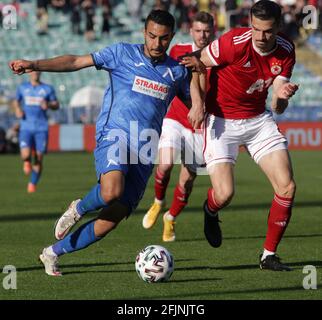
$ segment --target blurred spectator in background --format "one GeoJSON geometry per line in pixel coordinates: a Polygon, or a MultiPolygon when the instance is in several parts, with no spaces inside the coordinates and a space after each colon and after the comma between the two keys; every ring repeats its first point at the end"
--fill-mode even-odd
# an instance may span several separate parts
{"type": "Polygon", "coordinates": [[[91,41],[95,40],[94,24],[95,12],[95,6],[93,1],[91,0],[84,0],[82,3],[82,7],[85,13],[85,25],[86,23],[85,30],[85,37],[87,41],[91,41]]]}
{"type": "Polygon", "coordinates": [[[181,0],[171,0],[170,4],[168,9],[171,14],[175,17],[176,22],[178,22],[180,20],[181,10],[182,5],[181,4],[181,0]]]}
{"type": "Polygon", "coordinates": [[[226,29],[229,29],[237,27],[238,23],[238,16],[239,12],[238,7],[237,0],[227,0],[225,1],[226,19],[226,29]]]}
{"type": "Polygon", "coordinates": [[[195,1],[191,0],[182,0],[182,4],[180,20],[179,20],[178,24],[180,28],[181,32],[185,33],[189,33],[193,16],[197,13],[198,9],[197,3],[195,1]]]}
{"type": "Polygon", "coordinates": [[[80,0],[71,0],[70,6],[71,14],[71,21],[72,33],[74,34],[78,34],[78,35],[82,34],[81,25],[81,11],[82,9],[80,0]]]}
{"type": "Polygon", "coordinates": [[[109,22],[111,14],[111,8],[110,1],[108,0],[101,0],[102,10],[102,34],[109,34],[110,30],[110,22],[109,22]]]}
{"type": "Polygon", "coordinates": [[[141,9],[143,2],[142,0],[126,0],[125,2],[127,5],[128,11],[131,17],[134,24],[140,23],[142,15],[141,10],[141,9]]]}
{"type": "Polygon", "coordinates": [[[19,151],[19,131],[20,127],[19,123],[15,123],[7,130],[6,135],[6,151],[9,153],[18,153],[19,151]]]}
{"type": "Polygon", "coordinates": [[[289,0],[285,1],[281,1],[282,9],[282,32],[286,34],[293,42],[299,35],[299,26],[298,19],[300,18],[299,14],[301,14],[301,7],[296,5],[297,1],[293,0],[289,0]]]}
{"type": "Polygon", "coordinates": [[[37,21],[37,32],[39,35],[43,35],[47,34],[48,30],[48,10],[49,0],[37,0],[37,7],[36,11],[37,21]]]}
{"type": "Polygon", "coordinates": [[[155,0],[155,2],[152,9],[155,10],[169,10],[170,6],[170,5],[169,1],[165,0],[155,0]]]}
{"type": "Polygon", "coordinates": [[[57,10],[57,11],[61,11],[65,14],[67,14],[70,10],[70,4],[68,0],[51,0],[51,6],[57,10]]]}
{"type": "Polygon", "coordinates": [[[5,153],[6,151],[6,134],[5,130],[1,127],[0,128],[0,153],[5,153]]]}

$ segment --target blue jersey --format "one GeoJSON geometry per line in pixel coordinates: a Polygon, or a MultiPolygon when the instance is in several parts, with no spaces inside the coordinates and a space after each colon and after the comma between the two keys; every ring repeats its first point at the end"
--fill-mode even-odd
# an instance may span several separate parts
{"type": "Polygon", "coordinates": [[[187,69],[169,56],[161,62],[153,63],[150,58],[144,56],[144,46],[141,44],[133,44],[119,43],[92,54],[93,60],[97,69],[103,69],[109,72],[110,76],[110,86],[106,89],[102,109],[97,121],[96,130],[96,137],[97,141],[106,134],[107,131],[115,128],[130,132],[130,121],[137,121],[138,133],[145,129],[154,129],[160,134],[163,120],[169,105],[175,96],[179,96],[184,100],[190,100],[190,75],[187,69]]]}
{"type": "Polygon", "coordinates": [[[38,85],[34,86],[29,82],[23,82],[17,89],[16,98],[20,105],[24,113],[24,118],[21,120],[20,127],[21,130],[35,131],[48,131],[48,125],[47,112],[41,108],[41,104],[45,101],[49,102],[57,100],[54,88],[48,84],[42,83],[38,85]]]}

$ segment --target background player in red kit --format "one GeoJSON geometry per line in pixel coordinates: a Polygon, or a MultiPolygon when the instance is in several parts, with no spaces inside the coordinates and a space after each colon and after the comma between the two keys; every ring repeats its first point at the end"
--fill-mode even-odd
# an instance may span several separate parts
{"type": "MultiPolygon", "coordinates": [[[[165,205],[165,196],[170,177],[171,172],[177,157],[181,154],[181,168],[179,180],[174,191],[173,199],[169,210],[164,214],[163,219],[164,224],[162,241],[175,241],[175,231],[174,227],[176,218],[186,205],[196,177],[196,172],[199,168],[204,167],[204,161],[202,151],[203,138],[201,132],[195,132],[189,121],[187,116],[189,111],[178,96],[173,101],[167,114],[163,122],[162,131],[159,144],[159,164],[156,170],[155,177],[155,199],[153,204],[143,219],[143,227],[147,229],[151,228],[155,223],[158,217],[165,205]]],[[[195,15],[190,32],[193,43],[179,44],[174,45],[169,53],[171,57],[178,60],[179,57],[201,49],[207,46],[214,38],[214,24],[213,17],[209,14],[205,12],[200,12],[195,15]]]]}
{"type": "MultiPolygon", "coordinates": [[[[206,100],[205,135],[204,156],[211,179],[212,185],[208,192],[208,198],[204,205],[205,217],[204,233],[209,243],[214,247],[220,247],[222,240],[221,230],[219,226],[218,211],[228,205],[234,195],[234,183],[233,172],[240,145],[244,145],[250,155],[266,175],[274,190],[274,196],[268,218],[268,228],[263,253],[260,257],[260,268],[281,271],[290,271],[289,267],[281,263],[279,258],[276,254],[277,247],[289,222],[296,188],[286,139],[279,131],[270,111],[264,110],[269,86],[273,86],[272,104],[271,109],[278,114],[283,113],[288,105],[288,100],[297,90],[298,86],[289,82],[295,62],[295,52],[293,43],[278,32],[281,16],[281,8],[275,2],[261,0],[251,7],[251,28],[236,28],[223,35],[201,51],[201,60],[206,67],[217,66],[216,72],[212,74],[206,100]]],[[[187,63],[190,58],[186,58],[182,63],[187,63]]]]}

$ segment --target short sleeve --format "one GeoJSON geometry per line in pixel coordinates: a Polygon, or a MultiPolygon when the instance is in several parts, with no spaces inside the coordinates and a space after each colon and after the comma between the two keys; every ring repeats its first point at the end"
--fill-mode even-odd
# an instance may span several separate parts
{"type": "Polygon", "coordinates": [[[286,80],[290,80],[292,75],[294,66],[296,62],[295,52],[294,48],[289,55],[288,55],[284,61],[283,65],[283,69],[281,73],[282,74],[279,74],[277,78],[280,78],[286,80]]]}
{"type": "Polygon", "coordinates": [[[23,100],[23,96],[21,90],[21,86],[18,86],[17,90],[16,91],[15,99],[19,102],[21,102],[23,100]]]}
{"type": "Polygon", "coordinates": [[[178,87],[177,94],[176,94],[179,99],[183,101],[186,101],[191,99],[190,92],[190,83],[192,75],[190,70],[186,68],[184,70],[184,75],[180,82],[178,87]]]}
{"type": "Polygon", "coordinates": [[[107,70],[111,70],[115,69],[118,65],[119,63],[119,59],[122,58],[123,45],[120,43],[113,45],[105,48],[99,51],[95,52],[91,54],[94,62],[95,66],[98,70],[103,69],[107,70]]]}
{"type": "Polygon", "coordinates": [[[235,49],[233,43],[233,35],[231,31],[224,34],[218,39],[217,39],[212,42],[206,47],[206,51],[208,55],[214,66],[219,66],[228,64],[234,61],[234,51],[235,49]]]}
{"type": "Polygon", "coordinates": [[[57,101],[56,93],[54,88],[51,85],[49,88],[49,93],[47,99],[47,100],[51,102],[53,101],[57,101]]]}

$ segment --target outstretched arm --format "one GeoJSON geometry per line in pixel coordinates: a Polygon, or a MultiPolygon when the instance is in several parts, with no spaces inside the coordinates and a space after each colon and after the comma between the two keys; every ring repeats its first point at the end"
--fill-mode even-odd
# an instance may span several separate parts
{"type": "Polygon", "coordinates": [[[273,83],[273,89],[272,102],[271,109],[277,114],[281,114],[284,112],[288,105],[289,99],[295,94],[299,87],[299,85],[295,84],[279,78],[276,78],[273,83]]]}
{"type": "Polygon", "coordinates": [[[206,92],[207,73],[206,72],[193,72],[191,81],[190,86],[191,101],[192,105],[188,115],[188,119],[194,129],[198,129],[203,121],[205,112],[204,108],[204,104],[206,92]]]}
{"type": "Polygon", "coordinates": [[[206,51],[206,48],[202,49],[180,57],[180,64],[182,64],[186,66],[187,67],[192,68],[193,72],[194,71],[205,73],[205,68],[215,66],[215,64],[211,60],[208,55],[206,51]]]}
{"type": "Polygon", "coordinates": [[[14,60],[9,62],[9,66],[13,73],[19,75],[30,72],[35,71],[61,72],[70,72],[79,70],[88,67],[94,66],[93,59],[91,55],[85,55],[81,56],[73,55],[64,55],[53,58],[40,60],[31,60],[33,61],[25,60],[14,60]]]}
{"type": "Polygon", "coordinates": [[[15,113],[16,117],[19,119],[23,118],[24,117],[24,113],[20,105],[19,101],[15,99],[14,101],[13,99],[13,106],[15,113]]]}

